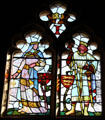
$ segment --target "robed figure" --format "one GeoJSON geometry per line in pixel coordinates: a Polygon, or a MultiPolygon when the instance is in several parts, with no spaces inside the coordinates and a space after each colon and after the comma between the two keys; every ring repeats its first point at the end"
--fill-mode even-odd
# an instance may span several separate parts
{"type": "Polygon", "coordinates": [[[93,102],[95,102],[96,97],[95,78],[95,74],[97,67],[97,62],[95,57],[89,53],[88,52],[88,46],[87,44],[89,39],[85,39],[85,42],[84,40],[80,40],[80,42],[78,46],[77,51],[73,53],[71,50],[70,54],[67,59],[67,64],[69,65],[70,69],[72,72],[72,73],[75,77],[72,87],[71,100],[71,110],[67,112],[66,111],[66,115],[68,115],[75,114],[76,110],[76,104],[79,103],[80,103],[81,112],[86,116],[88,116],[88,109],[90,101],[93,108],[93,102]],[[83,104],[81,103],[84,103],[84,107],[83,109],[83,104]]]}

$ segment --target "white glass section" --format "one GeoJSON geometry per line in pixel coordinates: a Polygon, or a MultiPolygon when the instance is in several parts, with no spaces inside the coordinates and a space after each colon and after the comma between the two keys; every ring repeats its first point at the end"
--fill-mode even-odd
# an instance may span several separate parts
{"type": "Polygon", "coordinates": [[[32,42],[30,38],[30,36],[26,37],[26,39],[27,43],[31,43],[32,42]]]}
{"type": "Polygon", "coordinates": [[[31,35],[30,38],[32,41],[33,42],[38,42],[38,38],[36,38],[36,35],[31,35]]]}
{"type": "Polygon", "coordinates": [[[98,60],[100,60],[100,56],[96,55],[93,56],[98,60]]]}
{"type": "Polygon", "coordinates": [[[50,28],[51,30],[54,26],[53,22],[50,26],[50,28]]]}
{"type": "Polygon", "coordinates": [[[90,45],[90,49],[92,50],[96,50],[97,48],[97,46],[95,45],[90,45]]]}
{"type": "Polygon", "coordinates": [[[60,35],[56,35],[57,39],[60,35]]]}
{"type": "Polygon", "coordinates": [[[21,51],[24,52],[28,49],[29,45],[30,44],[26,44],[22,47],[24,48],[21,48],[21,51]]]}
{"type": "Polygon", "coordinates": [[[89,45],[88,48],[89,51],[91,49],[89,45]]]}
{"type": "Polygon", "coordinates": [[[102,105],[101,105],[97,103],[95,103],[94,106],[95,111],[97,112],[101,112],[102,110],[102,105]]]}
{"type": "Polygon", "coordinates": [[[75,43],[74,48],[78,48],[78,44],[77,46],[75,43]]]}
{"type": "Polygon", "coordinates": [[[12,66],[11,74],[12,76],[15,72],[16,74],[16,72],[18,69],[18,67],[12,66]]]}
{"type": "Polygon", "coordinates": [[[13,57],[22,57],[23,53],[14,53],[13,57]]]}
{"type": "Polygon", "coordinates": [[[46,50],[49,46],[48,44],[47,44],[45,45],[44,46],[46,50]]]}
{"type": "Polygon", "coordinates": [[[57,13],[62,14],[66,11],[66,7],[60,4],[56,4],[50,8],[52,12],[53,13],[57,13]]]}
{"type": "Polygon", "coordinates": [[[79,35],[77,35],[72,38],[75,39],[80,40],[81,38],[81,36],[79,35]]]}
{"type": "Polygon", "coordinates": [[[66,75],[66,72],[69,71],[70,71],[70,70],[69,66],[65,66],[64,68],[63,66],[61,73],[62,75],[66,75]]]}
{"type": "Polygon", "coordinates": [[[48,71],[49,67],[49,65],[45,65],[44,69],[46,73],[48,71]]]}
{"type": "Polygon", "coordinates": [[[80,41],[78,39],[74,38],[75,44],[78,45],[80,44],[80,41]]]}
{"type": "Polygon", "coordinates": [[[43,21],[48,21],[49,20],[47,16],[40,16],[40,19],[43,21]]]}
{"type": "Polygon", "coordinates": [[[91,112],[95,112],[94,108],[90,105],[92,104],[89,104],[88,111],[91,112]]]}
{"type": "Polygon", "coordinates": [[[62,66],[60,67],[64,67],[67,66],[66,61],[65,59],[63,62],[62,60],[62,66]]]}
{"type": "Polygon", "coordinates": [[[59,7],[57,11],[59,14],[63,14],[65,12],[66,8],[64,7],[59,7]]]}
{"type": "Polygon", "coordinates": [[[53,33],[57,32],[56,31],[56,26],[55,28],[54,24],[52,28],[52,24],[50,28],[53,33]]]}
{"type": "Polygon", "coordinates": [[[51,9],[52,13],[56,13],[58,8],[56,7],[51,7],[51,9]]]}
{"type": "Polygon", "coordinates": [[[36,34],[35,37],[37,39],[38,39],[40,35],[36,34]]]}
{"type": "Polygon", "coordinates": [[[43,47],[39,47],[39,50],[42,52],[44,52],[45,48],[43,47]]]}
{"type": "Polygon", "coordinates": [[[62,59],[67,59],[68,55],[69,54],[65,55],[67,54],[63,54],[62,57],[62,59]]]}
{"type": "Polygon", "coordinates": [[[82,42],[86,42],[86,44],[89,40],[89,38],[84,38],[86,37],[82,38],[81,39],[82,42]]]}
{"type": "Polygon", "coordinates": [[[101,89],[99,88],[96,89],[97,93],[97,94],[101,94],[101,89]]]}
{"type": "Polygon", "coordinates": [[[48,58],[52,56],[50,54],[46,54],[44,51],[43,56],[46,58],[48,58]]]}
{"type": "Polygon", "coordinates": [[[96,82],[96,84],[97,88],[101,88],[101,81],[100,80],[96,82]]]}
{"type": "Polygon", "coordinates": [[[62,26],[59,28],[64,31],[66,28],[66,27],[63,23],[62,26]]]}
{"type": "Polygon", "coordinates": [[[39,36],[38,41],[39,43],[42,38],[41,36],[40,36],[39,36]]]}
{"type": "Polygon", "coordinates": [[[96,95],[96,102],[102,102],[102,100],[101,95],[96,95]]]}
{"type": "Polygon", "coordinates": [[[67,20],[68,22],[72,22],[76,20],[76,17],[74,15],[70,15],[70,16],[67,20]]]}
{"type": "Polygon", "coordinates": [[[48,91],[47,93],[46,91],[46,95],[47,97],[51,95],[51,91],[48,91]]]}
{"type": "Polygon", "coordinates": [[[73,40],[76,41],[76,39],[79,41],[83,42],[88,43],[89,39],[86,34],[82,33],[79,34],[79,33],[73,35],[73,40]]]}
{"type": "Polygon", "coordinates": [[[44,44],[39,43],[38,47],[39,45],[39,50],[40,48],[40,47],[44,47],[46,50],[49,46],[49,44],[48,43],[44,44]]]}
{"type": "Polygon", "coordinates": [[[23,59],[13,59],[12,64],[18,67],[19,67],[21,62],[22,62],[23,59]]]}
{"type": "Polygon", "coordinates": [[[27,43],[36,42],[40,42],[40,41],[42,37],[38,34],[35,32],[33,32],[31,33],[27,35],[26,35],[25,39],[26,38],[27,43]]]}
{"type": "Polygon", "coordinates": [[[23,48],[25,43],[20,43],[22,42],[18,43],[17,44],[17,48],[22,49],[23,48]]]}
{"type": "Polygon", "coordinates": [[[93,54],[93,51],[92,50],[88,50],[88,53],[93,54]]]}
{"type": "Polygon", "coordinates": [[[72,48],[73,53],[74,52],[78,51],[78,49],[76,48],[72,48]]]}
{"type": "Polygon", "coordinates": [[[52,64],[52,60],[50,59],[46,59],[46,63],[47,65],[51,65],[52,64]]]}
{"type": "Polygon", "coordinates": [[[60,21],[59,17],[57,20],[56,18],[56,21],[55,25],[60,26],[60,24],[58,22],[60,21]]]}
{"type": "Polygon", "coordinates": [[[20,81],[18,80],[11,79],[10,82],[10,88],[19,87],[20,81]]]}
{"type": "Polygon", "coordinates": [[[101,78],[101,73],[97,71],[96,70],[95,76],[96,74],[96,80],[100,80],[101,78]]]}
{"type": "Polygon", "coordinates": [[[63,31],[59,29],[59,30],[60,35],[63,31]]]}

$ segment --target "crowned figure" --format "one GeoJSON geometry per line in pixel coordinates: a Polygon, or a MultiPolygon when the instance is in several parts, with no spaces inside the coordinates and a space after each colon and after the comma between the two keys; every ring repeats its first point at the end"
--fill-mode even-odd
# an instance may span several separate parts
{"type": "MultiPolygon", "coordinates": [[[[78,44],[77,49],[76,51],[75,49],[75,52],[72,52],[73,53],[69,55],[67,61],[68,66],[69,64],[70,69],[72,72],[72,73],[75,77],[72,87],[71,100],[71,110],[65,113],[66,115],[75,114],[76,110],[76,104],[79,103],[80,103],[80,106],[82,114],[84,114],[84,116],[88,116],[89,112],[88,114],[88,110],[89,104],[90,102],[93,108],[93,102],[94,102],[96,98],[96,93],[95,95],[96,90],[95,85],[94,79],[95,81],[95,74],[97,67],[97,63],[96,59],[93,55],[88,52],[88,44],[89,38],[84,38],[80,39],[75,39],[75,44],[78,44]],[[83,108],[83,104],[84,102],[84,106],[83,108]]],[[[72,50],[74,51],[75,48],[72,48],[72,50]]]]}
{"type": "Polygon", "coordinates": [[[37,40],[36,38],[35,40],[34,33],[33,35],[32,33],[31,38],[27,36],[26,35],[26,40],[29,45],[28,49],[24,52],[23,53],[22,57],[23,59],[18,69],[18,70],[10,77],[14,79],[19,78],[20,80],[20,97],[19,108],[18,112],[23,113],[21,114],[28,113],[45,113],[47,112],[47,108],[41,106],[39,94],[38,89],[38,71],[39,71],[43,70],[46,64],[45,60],[42,58],[44,57],[42,52],[40,51],[38,46],[40,41],[40,35],[37,40]]]}

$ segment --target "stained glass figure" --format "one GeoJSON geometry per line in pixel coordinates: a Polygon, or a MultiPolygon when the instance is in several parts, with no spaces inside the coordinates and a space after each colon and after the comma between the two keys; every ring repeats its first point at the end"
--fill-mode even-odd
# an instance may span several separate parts
{"type": "Polygon", "coordinates": [[[75,41],[74,45],[73,43],[67,45],[66,48],[70,51],[68,56],[67,54],[62,55],[61,64],[61,76],[60,78],[61,84],[59,85],[60,89],[60,96],[59,109],[59,113],[56,115],[75,115],[94,116],[100,116],[102,112],[102,105],[101,86],[101,72],[100,57],[97,55],[93,54],[93,51],[97,49],[97,45],[93,43],[89,45],[88,44],[89,39],[87,35],[82,33],[78,34],[76,34],[73,36],[73,40],[75,41]]]}
{"type": "Polygon", "coordinates": [[[75,15],[71,14],[64,14],[66,10],[66,7],[64,5],[58,4],[56,4],[52,6],[51,5],[50,9],[52,13],[48,12],[48,11],[40,13],[40,19],[43,21],[49,21],[50,23],[50,27],[49,25],[50,30],[54,33],[57,38],[59,37],[62,32],[66,30],[65,22],[68,21],[68,22],[72,22],[76,20],[76,19],[75,15]]]}
{"type": "Polygon", "coordinates": [[[42,45],[40,42],[42,36],[35,32],[32,32],[26,36],[26,43],[21,41],[17,43],[17,47],[21,49],[21,52],[19,53],[14,52],[12,59],[11,71],[10,80],[9,91],[8,100],[7,111],[7,115],[18,115],[22,114],[29,115],[46,115],[50,114],[50,105],[51,87],[51,81],[52,77],[51,76],[51,72],[52,62],[51,55],[46,54],[46,53],[43,51],[49,47],[46,43],[46,45],[42,45]]]}

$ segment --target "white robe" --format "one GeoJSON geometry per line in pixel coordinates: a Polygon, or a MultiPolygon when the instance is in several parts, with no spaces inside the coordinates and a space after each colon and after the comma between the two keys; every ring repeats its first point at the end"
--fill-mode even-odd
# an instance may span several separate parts
{"type": "Polygon", "coordinates": [[[90,65],[89,64],[94,66],[94,69],[98,68],[97,67],[97,61],[95,61],[95,58],[91,55],[88,53],[84,54],[86,55],[79,54],[79,52],[75,52],[73,56],[73,61],[71,63],[70,67],[73,72],[73,74],[75,77],[74,84],[73,82],[72,89],[72,101],[80,101],[79,95],[80,89],[81,87],[82,91],[80,96],[81,98],[81,99],[85,101],[90,100],[89,94],[88,79],[86,75],[87,74],[83,74],[87,71],[82,69],[86,64],[90,65]],[[82,82],[82,87],[81,85],[82,82]]]}

